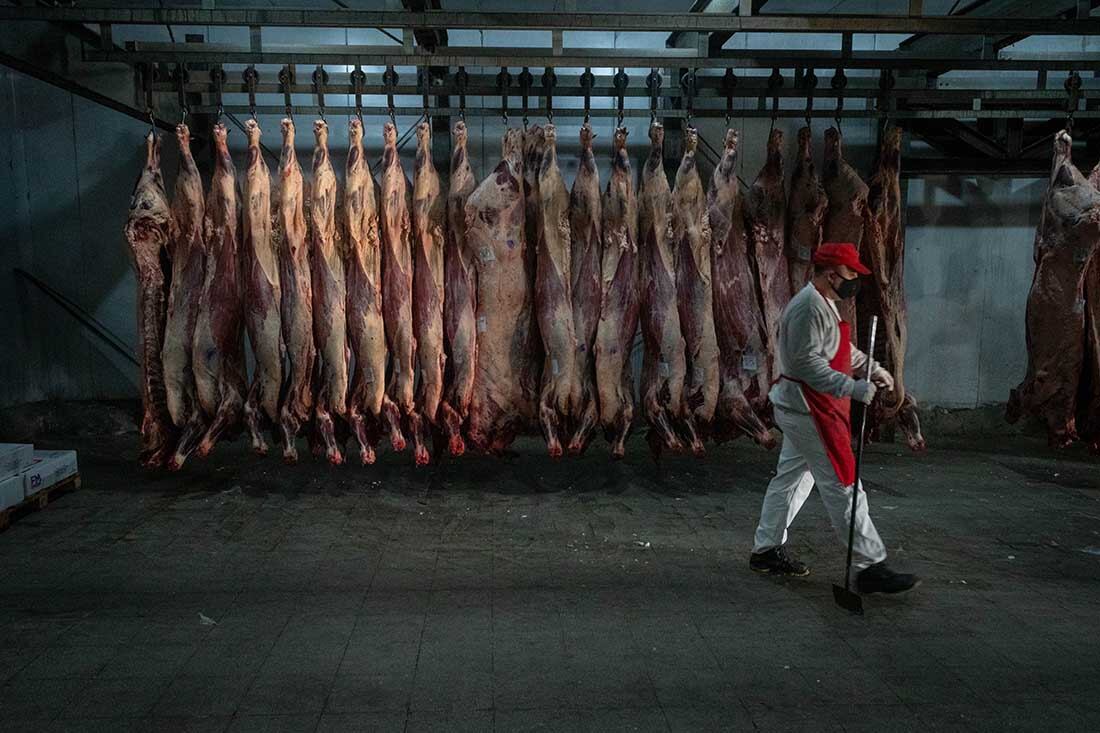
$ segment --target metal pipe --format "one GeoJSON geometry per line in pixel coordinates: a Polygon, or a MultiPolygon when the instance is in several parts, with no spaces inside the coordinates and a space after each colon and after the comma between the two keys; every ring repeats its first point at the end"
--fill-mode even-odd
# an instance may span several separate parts
{"type": "MultiPolygon", "coordinates": [[[[840,115],[843,119],[871,118],[914,119],[1007,119],[1029,116],[1039,119],[1042,111],[1029,110],[1025,113],[1009,109],[970,109],[900,110],[854,109],[845,108],[840,115]]],[[[805,119],[806,109],[781,109],[773,113],[771,109],[734,110],[734,118],[765,118],[805,119]]],[[[725,108],[696,108],[691,113],[692,118],[725,118],[725,108]]],[[[500,117],[500,107],[471,108],[467,106],[465,113],[467,117],[485,116],[500,117]]],[[[584,118],[584,109],[555,107],[555,118],[584,118]]],[[[625,118],[648,118],[652,114],[648,108],[625,108],[622,113],[625,118]]],[[[363,116],[389,117],[390,111],[386,106],[362,107],[363,116]]],[[[422,116],[424,111],[422,107],[394,107],[394,116],[422,116]]],[[[257,106],[257,115],[280,115],[286,111],[283,106],[257,106]]],[[[592,109],[589,115],[598,118],[616,118],[619,113],[617,109],[592,109]]],[[[687,118],[686,110],[666,109],[658,111],[661,118],[687,118]]],[[[818,119],[835,119],[836,110],[815,108],[810,115],[818,119]]],[[[357,114],[354,106],[325,106],[326,113],[357,114]]],[[[293,114],[318,114],[317,105],[301,105],[292,107],[293,114]]],[[[1086,110],[1075,113],[1077,119],[1100,119],[1100,110],[1086,110]]],[[[430,110],[436,116],[459,115],[459,108],[445,107],[430,110]]],[[[227,105],[223,111],[244,114],[250,110],[246,105],[239,106],[227,105]]],[[[533,107],[528,110],[531,115],[545,116],[547,111],[544,107],[533,107]]],[[[197,113],[214,113],[217,107],[203,106],[191,110],[197,113]]]]}
{"type": "Polygon", "coordinates": [[[568,68],[573,67],[613,67],[639,69],[670,67],[757,69],[789,68],[900,69],[995,71],[1071,70],[1100,71],[1100,55],[1093,53],[1071,54],[1047,54],[1029,57],[984,59],[973,56],[952,58],[892,52],[867,51],[844,55],[840,52],[822,51],[805,52],[764,50],[724,51],[714,55],[702,56],[691,50],[675,49],[565,49],[561,55],[554,55],[549,49],[527,48],[446,47],[446,51],[401,53],[392,47],[331,46],[314,48],[288,47],[260,51],[195,44],[135,44],[128,50],[85,50],[84,57],[87,61],[127,63],[286,64],[341,66],[403,66],[490,67],[515,66],[568,68]]]}
{"type": "Polygon", "coordinates": [[[854,33],[934,34],[941,35],[1100,35],[1100,22],[1092,19],[1062,19],[1058,18],[935,16],[815,14],[775,14],[744,16],[728,14],[531,12],[419,11],[336,10],[263,8],[197,8],[0,6],[0,21],[36,21],[127,25],[258,26],[360,28],[522,30],[619,31],[661,32],[854,33]]]}

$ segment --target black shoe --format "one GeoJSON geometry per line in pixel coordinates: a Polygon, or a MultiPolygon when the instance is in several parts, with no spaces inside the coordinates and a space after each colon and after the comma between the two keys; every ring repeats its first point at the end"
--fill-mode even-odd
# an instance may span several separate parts
{"type": "Polygon", "coordinates": [[[761,553],[751,553],[750,558],[750,569],[757,573],[801,577],[809,575],[811,570],[804,564],[789,556],[784,547],[780,546],[761,553]]]}
{"type": "Polygon", "coordinates": [[[895,594],[904,593],[913,589],[919,585],[921,581],[916,575],[894,572],[882,561],[859,572],[856,579],[856,590],[861,594],[871,594],[876,593],[895,594]]]}

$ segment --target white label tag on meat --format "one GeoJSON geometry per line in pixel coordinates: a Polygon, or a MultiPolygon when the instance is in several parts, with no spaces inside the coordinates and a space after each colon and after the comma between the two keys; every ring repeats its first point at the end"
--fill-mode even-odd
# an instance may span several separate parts
{"type": "Polygon", "coordinates": [[[705,372],[702,366],[695,365],[697,366],[693,366],[693,378],[694,382],[698,384],[703,382],[705,376],[705,372]]]}
{"type": "Polygon", "coordinates": [[[477,319],[477,331],[480,333],[487,331],[487,320],[486,316],[479,316],[477,319]]]}
{"type": "Polygon", "coordinates": [[[799,253],[799,259],[806,261],[809,261],[811,258],[811,251],[810,247],[806,246],[801,246],[798,251],[799,253]]]}
{"type": "Polygon", "coordinates": [[[1085,299],[1079,298],[1075,301],[1074,312],[1076,314],[1080,314],[1084,312],[1085,307],[1086,303],[1085,299]]]}
{"type": "Polygon", "coordinates": [[[367,366],[364,370],[364,383],[374,383],[374,372],[373,367],[367,366]]]}
{"type": "Polygon", "coordinates": [[[552,358],[551,363],[551,367],[552,375],[556,376],[559,374],[560,370],[559,364],[557,360],[552,358]]]}
{"type": "Polygon", "coordinates": [[[741,364],[742,370],[752,373],[758,371],[758,362],[756,354],[751,352],[747,352],[742,355],[741,364]]]}
{"type": "Polygon", "coordinates": [[[486,245],[480,249],[479,254],[481,261],[486,263],[491,262],[495,260],[495,255],[491,246],[486,245]]]}
{"type": "Polygon", "coordinates": [[[666,361],[662,361],[658,363],[658,374],[662,377],[666,378],[670,376],[670,366],[666,361]]]}

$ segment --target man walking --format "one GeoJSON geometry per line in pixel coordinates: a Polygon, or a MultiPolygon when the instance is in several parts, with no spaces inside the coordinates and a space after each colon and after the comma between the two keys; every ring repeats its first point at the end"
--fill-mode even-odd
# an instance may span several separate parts
{"type": "MultiPolygon", "coordinates": [[[[870,380],[853,378],[853,369],[865,369],[868,357],[851,344],[850,324],[841,320],[835,301],[854,297],[859,289],[859,276],[871,273],[860,261],[854,245],[847,243],[824,243],[814,253],[814,277],[789,303],[782,316],[777,351],[779,378],[770,392],[776,423],[784,434],[776,475],[767,487],[750,561],[751,569],[760,573],[799,576],[809,575],[810,569],[786,552],[787,530],[815,484],[841,541],[847,542],[855,471],[850,415],[851,399],[870,405],[878,387],[893,389],[893,377],[882,366],[873,369],[870,380]]],[[[917,576],[892,572],[885,563],[886,550],[868,514],[866,493],[860,491],[856,512],[853,565],[857,572],[854,589],[861,593],[901,593],[918,585],[917,576]]]]}

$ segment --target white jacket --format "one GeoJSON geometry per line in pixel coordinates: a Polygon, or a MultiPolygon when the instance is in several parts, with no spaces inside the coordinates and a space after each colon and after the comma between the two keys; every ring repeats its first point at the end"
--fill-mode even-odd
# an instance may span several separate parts
{"type": "MultiPolygon", "coordinates": [[[[792,298],[783,313],[780,325],[777,353],[777,376],[782,375],[790,379],[781,379],[772,387],[769,396],[774,406],[788,411],[808,414],[810,410],[798,381],[819,392],[841,398],[851,397],[855,382],[853,378],[831,368],[829,364],[839,345],[840,333],[840,316],[834,302],[824,297],[810,282],[792,298]]],[[[862,379],[867,357],[854,344],[851,349],[852,371],[862,379]]],[[[875,373],[883,369],[876,365],[875,373]]]]}

